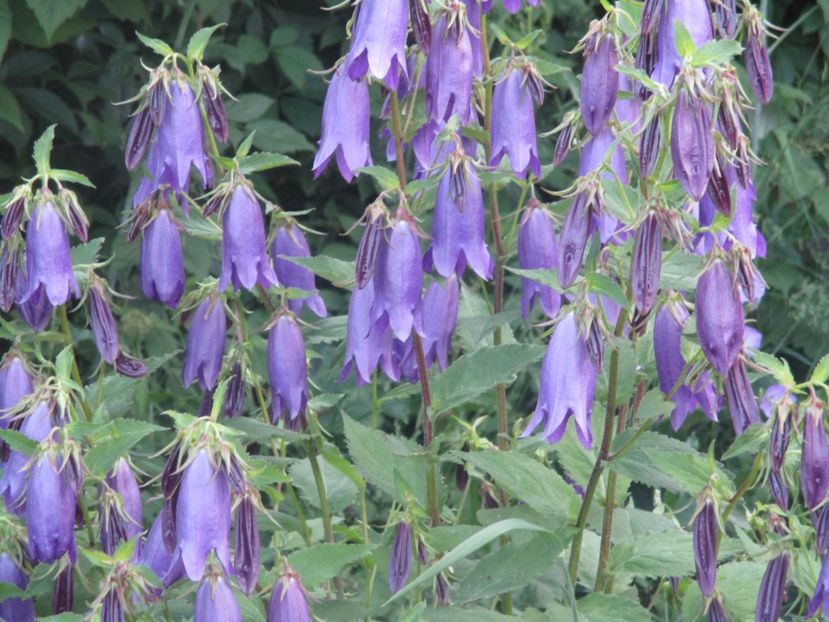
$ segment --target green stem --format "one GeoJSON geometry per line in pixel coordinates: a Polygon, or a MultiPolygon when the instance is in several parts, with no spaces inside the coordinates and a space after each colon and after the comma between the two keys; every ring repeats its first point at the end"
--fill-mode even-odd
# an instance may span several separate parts
{"type": "MultiPolygon", "coordinates": [[[[318,458],[319,448],[314,440],[309,440],[307,444],[307,452],[319,498],[323,524],[326,539],[328,543],[334,544],[334,537],[326,487],[319,464],[318,458]]],[[[333,580],[336,588],[338,601],[343,598],[343,587],[339,576],[335,576],[333,580]]]]}
{"type": "Polygon", "coordinates": [[[380,405],[378,395],[378,374],[376,370],[372,373],[371,392],[371,430],[377,430],[380,420],[380,405]]]}
{"type": "MultiPolygon", "coordinates": [[[[607,460],[612,439],[619,366],[619,351],[617,347],[611,353],[608,386],[608,395],[605,416],[604,429],[600,449],[589,478],[584,497],[579,513],[576,526],[577,530],[572,542],[568,565],[568,571],[571,582],[575,585],[577,578],[578,568],[585,527],[595,491],[604,467],[604,462],[607,460]]],[[[614,332],[615,336],[620,337],[627,320],[627,312],[624,308],[620,313],[614,332]]]]}
{"type": "MultiPolygon", "coordinates": [[[[66,305],[60,305],[58,313],[61,325],[61,329],[67,343],[72,349],[72,366],[71,371],[73,379],[82,392],[84,386],[74,354],[73,341],[71,335],[66,308],[66,305]]],[[[86,421],[91,422],[93,418],[93,413],[83,393],[80,396],[80,403],[86,421]]]]}
{"type": "Polygon", "coordinates": [[[195,0],[190,0],[190,1],[185,8],[179,27],[175,41],[175,50],[180,50],[184,43],[184,39],[190,19],[196,3],[195,0]]]}

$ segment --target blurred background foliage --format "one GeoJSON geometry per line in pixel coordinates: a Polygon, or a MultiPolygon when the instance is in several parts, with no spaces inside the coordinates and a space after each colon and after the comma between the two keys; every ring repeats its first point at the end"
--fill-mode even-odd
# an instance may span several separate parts
{"type": "MultiPolygon", "coordinates": [[[[345,30],[350,8],[328,11],[336,1],[290,0],[257,1],[249,0],[0,0],[0,193],[10,190],[21,176],[31,175],[31,142],[51,123],[59,124],[53,160],[57,166],[81,170],[98,188],[81,192],[81,199],[94,224],[91,237],[108,237],[102,256],[116,255],[105,274],[115,289],[138,299],[122,306],[121,331],[136,353],[161,356],[180,348],[184,340],[165,312],[141,299],[137,268],[138,244],[126,245],[123,231],[111,233],[124,219],[138,175],[130,177],[123,164],[123,147],[132,104],[114,105],[135,95],[148,76],[141,64],[152,67],[158,60],[135,39],[134,30],[170,42],[180,49],[195,29],[220,22],[228,25],[213,36],[205,59],[221,66],[224,85],[237,99],[227,104],[233,147],[254,129],[256,148],[289,154],[302,164],[257,175],[257,190],[287,211],[311,210],[301,222],[325,235],[311,237],[314,251],[347,260],[353,259],[355,240],[344,235],[377,193],[373,180],[365,176],[349,187],[332,170],[313,181],[310,168],[318,135],[325,81],[317,72],[330,68],[346,50],[345,30]]],[[[768,165],[757,172],[759,222],[768,242],[768,257],[759,263],[770,289],[756,315],[767,351],[787,357],[800,378],[829,347],[829,202],[826,172],[829,147],[829,88],[826,69],[829,52],[829,0],[810,4],[795,0],[763,0],[760,7],[780,30],[780,40],[771,44],[776,87],[772,105],[749,113],[755,150],[768,165]]],[[[564,113],[576,106],[580,56],[569,54],[593,18],[604,12],[599,3],[579,0],[544,0],[540,9],[511,16],[500,10],[493,17],[508,34],[538,28],[542,31],[531,52],[563,69],[548,79],[556,88],[549,95],[538,120],[539,132],[555,128],[564,113]]],[[[196,279],[216,273],[219,258],[217,245],[190,237],[186,245],[187,266],[196,279]]],[[[542,186],[561,190],[574,180],[577,156],[572,153],[563,166],[548,175],[542,186]]],[[[334,316],[344,314],[346,291],[325,285],[323,294],[334,316]]],[[[532,407],[530,383],[514,387],[510,397],[520,414],[532,407]]],[[[334,384],[341,357],[333,356],[318,381],[330,392],[342,392],[334,384]]],[[[503,211],[508,218],[518,206],[517,190],[507,190],[503,211]]],[[[550,163],[554,138],[541,141],[542,162],[550,163]]],[[[517,313],[518,302],[515,288],[508,289],[507,312],[517,313]]],[[[318,335],[318,342],[335,344],[343,333],[340,321],[334,338],[318,335]]],[[[481,290],[482,297],[465,296],[466,306],[481,305],[489,296],[481,290]]],[[[378,139],[378,124],[373,152],[378,162],[386,146],[378,139]]],[[[178,392],[177,368],[168,373],[170,391],[178,392]]],[[[467,346],[475,327],[467,326],[467,346]]],[[[96,357],[89,342],[89,362],[96,357]]],[[[381,101],[373,101],[375,118],[381,101]]]]}

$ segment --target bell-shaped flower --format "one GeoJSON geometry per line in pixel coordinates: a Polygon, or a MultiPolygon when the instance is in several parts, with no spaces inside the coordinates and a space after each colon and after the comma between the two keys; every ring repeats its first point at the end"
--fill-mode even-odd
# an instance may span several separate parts
{"type": "MultiPolygon", "coordinates": [[[[522,0],[504,0],[504,7],[509,13],[513,14],[518,12],[521,8],[522,0]]],[[[540,0],[526,0],[527,4],[535,7],[539,6],[540,0]]],[[[492,0],[485,0],[484,3],[485,6],[492,4],[492,0]]]]}
{"type": "Polygon", "coordinates": [[[675,37],[676,29],[674,24],[678,21],[686,29],[695,47],[699,47],[713,38],[712,24],[708,0],[665,0],[665,5],[661,13],[660,22],[655,33],[657,37],[655,66],[650,74],[653,79],[669,88],[673,85],[674,80],[682,65],[682,61],[677,50],[675,37]]]}
{"type": "Polygon", "coordinates": [[[714,166],[715,147],[713,137],[713,120],[711,106],[683,89],[679,94],[672,121],[671,142],[671,154],[674,166],[674,175],[688,194],[696,201],[701,200],[707,190],[714,166]]]}
{"type": "MultiPolygon", "coordinates": [[[[518,233],[517,248],[519,267],[525,270],[542,270],[557,271],[559,250],[552,220],[546,211],[538,205],[534,204],[528,206],[521,220],[518,233]]],[[[528,318],[536,301],[540,304],[542,311],[550,318],[555,318],[561,306],[561,295],[551,287],[528,277],[522,277],[521,313],[524,320],[528,318]]]]}
{"type": "Polygon", "coordinates": [[[647,316],[656,301],[660,281],[662,261],[662,229],[657,215],[651,212],[637,230],[635,236],[630,279],[633,298],[637,312],[642,317],[647,316]]]}
{"type": "Polygon", "coordinates": [[[742,358],[738,357],[729,370],[724,380],[725,393],[734,429],[737,436],[741,435],[750,425],[761,422],[755,397],[742,358]]]}
{"type": "Polygon", "coordinates": [[[224,291],[230,283],[236,292],[241,288],[252,289],[257,285],[266,288],[277,285],[278,281],[267,255],[264,221],[260,204],[248,186],[240,183],[234,189],[227,208],[223,216],[223,250],[221,274],[219,281],[219,291],[224,291]]]}
{"type": "Polygon", "coordinates": [[[412,526],[405,521],[400,521],[396,525],[387,567],[389,589],[393,595],[401,590],[407,583],[413,560],[412,533],[412,526]]]}
{"type": "Polygon", "coordinates": [[[74,564],[76,556],[74,526],[76,499],[80,483],[77,477],[77,469],[71,458],[55,455],[48,450],[42,452],[35,459],[28,476],[26,492],[26,519],[30,554],[32,559],[51,564],[61,558],[64,554],[68,554],[70,561],[74,564]]]}
{"type": "MultiPolygon", "coordinates": [[[[36,618],[33,600],[29,598],[10,597],[0,600],[0,619],[12,622],[35,622],[36,618]]],[[[22,570],[21,565],[9,553],[3,552],[0,556],[0,583],[7,583],[25,591],[28,586],[29,580],[28,574],[22,570]]]]}
{"type": "Polygon", "coordinates": [[[78,297],[80,293],[73,269],[69,241],[65,226],[57,210],[51,201],[45,201],[38,206],[28,223],[26,233],[26,257],[27,287],[17,303],[26,303],[39,291],[43,291],[52,307],[66,303],[72,296],[78,297]]]}
{"type": "Polygon", "coordinates": [[[541,370],[539,396],[534,414],[521,436],[529,436],[540,424],[544,423],[543,434],[551,444],[558,442],[564,434],[568,419],[572,416],[575,420],[576,432],[584,447],[589,449],[592,445],[591,417],[597,371],[591,360],[585,340],[579,332],[574,313],[569,311],[555,328],[547,348],[541,370]]]}
{"type": "Polygon", "coordinates": [[[405,341],[409,336],[413,328],[421,334],[421,294],[423,278],[422,259],[419,240],[412,217],[406,213],[397,215],[392,220],[377,252],[374,280],[374,297],[371,316],[374,324],[387,322],[394,336],[401,341],[405,341]]]}
{"type": "Polygon", "coordinates": [[[124,524],[126,538],[129,540],[138,536],[143,532],[142,505],[141,495],[138,482],[126,458],[120,457],[106,478],[106,485],[120,496],[127,519],[124,524]]]}
{"type": "Polygon", "coordinates": [[[0,367],[0,429],[8,427],[15,409],[22,399],[33,392],[32,378],[22,358],[16,354],[12,354],[4,359],[0,367]]]}
{"type": "MultiPolygon", "coordinates": [[[[148,568],[161,580],[168,576],[172,559],[172,555],[165,545],[163,538],[163,516],[160,511],[153,523],[141,549],[138,559],[138,563],[148,568]]],[[[167,585],[173,584],[180,576],[171,577],[167,585]]]]}
{"type": "Polygon", "coordinates": [[[435,24],[433,31],[430,50],[426,60],[426,108],[430,118],[438,122],[446,122],[456,114],[461,125],[468,125],[473,115],[472,99],[474,62],[473,57],[472,36],[457,14],[450,16],[444,12],[435,24]]]}
{"type": "Polygon", "coordinates": [[[348,183],[355,177],[355,170],[372,164],[369,141],[370,127],[370,103],[368,87],[364,80],[353,80],[344,75],[344,71],[340,69],[334,73],[325,98],[319,146],[313,165],[313,173],[316,178],[326,169],[332,158],[336,158],[340,173],[348,183]]]}
{"type": "Polygon", "coordinates": [[[485,239],[485,219],[483,195],[478,177],[472,167],[462,162],[455,171],[450,165],[439,183],[432,221],[431,244],[424,261],[427,266],[431,264],[440,275],[448,278],[453,274],[462,275],[467,265],[482,279],[491,278],[493,263],[485,239]]]}
{"type": "Polygon", "coordinates": [[[246,594],[250,594],[255,590],[259,572],[261,547],[256,508],[253,502],[254,492],[246,490],[243,495],[236,511],[235,526],[235,545],[233,563],[234,569],[240,589],[246,594]]]}
{"type": "Polygon", "coordinates": [[[292,316],[284,314],[279,316],[270,329],[267,348],[268,368],[272,399],[271,420],[275,425],[281,418],[289,428],[297,429],[305,415],[308,397],[308,371],[304,339],[300,327],[292,316]]]}
{"type": "Polygon", "coordinates": [[[267,613],[267,622],[312,622],[312,618],[309,610],[305,591],[298,576],[292,570],[286,566],[279,581],[274,586],[267,613]]]}
{"type": "Polygon", "coordinates": [[[804,420],[800,478],[803,497],[806,507],[811,510],[820,505],[826,498],[829,493],[829,445],[823,419],[823,412],[820,406],[812,405],[807,408],[804,420]]]}
{"type": "Polygon", "coordinates": [[[271,249],[274,270],[280,284],[287,288],[294,288],[310,292],[308,296],[288,300],[288,307],[295,314],[299,315],[304,304],[319,317],[325,317],[327,313],[324,301],[317,291],[314,273],[308,268],[291,261],[292,257],[303,258],[310,258],[310,250],[306,239],[300,228],[294,224],[278,227],[271,249]]]}
{"type": "MultiPolygon", "coordinates": [[[[12,449],[3,467],[3,473],[0,479],[0,491],[7,509],[12,512],[19,514],[23,513],[24,495],[27,471],[26,466],[30,457],[12,449]]],[[[45,439],[53,427],[49,403],[45,401],[39,401],[35,406],[33,410],[24,416],[20,425],[19,432],[28,439],[39,443],[45,439]]]]}
{"type": "MultiPolygon", "coordinates": [[[[21,317],[36,333],[45,330],[48,326],[51,320],[54,308],[49,301],[45,291],[42,288],[37,290],[26,302],[18,304],[17,308],[21,317]]],[[[17,289],[18,295],[22,295],[26,288],[26,280],[25,273],[22,271],[18,273],[18,285],[17,289]]]]}
{"type": "Polygon", "coordinates": [[[581,268],[585,251],[590,233],[592,211],[592,202],[589,202],[585,192],[581,192],[573,201],[561,229],[558,251],[558,273],[560,285],[564,288],[568,288],[575,280],[581,268]]]}
{"type": "Polygon", "coordinates": [[[448,365],[448,359],[451,348],[452,335],[457,321],[459,306],[459,283],[456,276],[452,275],[442,284],[437,281],[432,282],[426,291],[423,301],[423,323],[424,329],[423,346],[428,365],[436,359],[441,369],[445,369],[448,365]]]}
{"type": "Polygon", "coordinates": [[[391,339],[386,339],[388,321],[375,324],[372,320],[372,310],[374,303],[374,283],[373,279],[367,282],[363,288],[357,288],[353,290],[349,304],[346,339],[346,350],[343,369],[339,380],[344,381],[353,367],[358,385],[370,383],[375,369],[380,361],[381,357],[390,358],[391,339]]]}
{"type": "Polygon", "coordinates": [[[368,74],[374,79],[382,81],[386,87],[392,91],[396,91],[400,77],[407,75],[406,44],[409,22],[409,0],[362,0],[357,9],[352,41],[350,50],[346,60],[346,70],[350,80],[360,80],[368,74]]]}
{"type": "Polygon", "coordinates": [[[585,126],[591,134],[596,134],[605,127],[613,111],[619,91],[619,75],[615,68],[618,61],[618,54],[613,36],[609,35],[597,35],[587,42],[585,50],[585,61],[581,85],[581,113],[585,126]]]}
{"type": "Polygon", "coordinates": [[[220,373],[225,344],[225,333],[227,329],[227,320],[222,302],[214,296],[208,296],[202,301],[193,314],[188,334],[183,371],[183,385],[188,388],[196,379],[204,390],[211,390],[215,388],[220,373]]]}
{"type": "Polygon", "coordinates": [[[196,593],[193,622],[242,622],[243,618],[233,591],[225,577],[219,575],[203,579],[196,593]]]}
{"type": "Polygon", "coordinates": [[[718,536],[719,530],[716,505],[708,498],[702,505],[695,515],[693,527],[693,544],[694,558],[698,585],[704,597],[708,598],[712,596],[716,583],[718,536]]]}
{"type": "Polygon", "coordinates": [[[745,321],[743,307],[740,301],[735,282],[721,260],[716,260],[706,272],[699,278],[696,296],[696,326],[698,338],[704,354],[717,372],[724,377],[736,360],[743,347],[745,321]]]}
{"type": "Polygon", "coordinates": [[[159,210],[155,218],[148,224],[143,233],[140,255],[140,266],[142,289],[148,299],[157,300],[172,308],[176,307],[184,291],[185,283],[184,265],[180,231],[171,211],[165,208],[159,210]]]}
{"type": "Polygon", "coordinates": [[[517,177],[526,178],[529,171],[540,179],[541,169],[537,146],[535,115],[533,101],[534,96],[542,103],[542,91],[540,86],[531,88],[537,79],[530,70],[526,71],[517,67],[510,67],[505,74],[495,85],[492,106],[492,156],[489,162],[489,166],[498,166],[504,156],[508,156],[512,170],[517,177]]]}
{"type": "Polygon", "coordinates": [[[167,574],[176,573],[182,569],[191,581],[201,581],[208,556],[213,551],[227,573],[231,569],[229,546],[231,515],[231,503],[228,479],[224,468],[214,464],[207,449],[199,449],[184,468],[176,498],[175,515],[176,544],[170,569],[167,574]]]}

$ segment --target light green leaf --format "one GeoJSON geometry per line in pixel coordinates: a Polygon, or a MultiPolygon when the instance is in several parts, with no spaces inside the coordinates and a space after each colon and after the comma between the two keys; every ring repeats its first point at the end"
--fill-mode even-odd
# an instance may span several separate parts
{"type": "Polygon", "coordinates": [[[59,27],[87,4],[87,0],[26,0],[27,6],[31,9],[42,28],[49,41],[59,27]]]}
{"type": "Polygon", "coordinates": [[[361,559],[371,552],[375,548],[371,545],[337,543],[323,543],[292,553],[288,558],[289,565],[300,574],[303,584],[307,587],[313,587],[337,575],[345,565],[361,559]]]}
{"type": "Polygon", "coordinates": [[[675,45],[678,54],[682,58],[692,55],[695,51],[696,48],[690,35],[685,27],[680,20],[674,20],[675,45]]]}
{"type": "Polygon", "coordinates": [[[467,557],[500,536],[513,531],[520,530],[544,532],[545,528],[539,526],[520,519],[506,519],[483,528],[478,532],[460,544],[435,563],[386,601],[385,606],[397,600],[417,587],[427,584],[436,576],[454,564],[467,557]]]}
{"type": "Polygon", "coordinates": [[[6,121],[19,130],[23,131],[23,126],[21,109],[15,95],[4,85],[0,83],[0,118],[6,121]]]}
{"type": "Polygon", "coordinates": [[[227,25],[223,23],[208,27],[202,28],[191,36],[187,46],[187,55],[191,60],[201,61],[206,47],[213,33],[218,29],[227,25]]]}
{"type": "MultiPolygon", "coordinates": [[[[326,462],[319,462],[326,496],[328,500],[331,512],[338,513],[355,501],[359,490],[352,480],[326,462]]],[[[310,462],[307,458],[293,463],[289,469],[289,473],[296,487],[305,501],[310,505],[316,508],[320,508],[320,500],[310,462]]]]}
{"type": "Polygon", "coordinates": [[[272,97],[259,93],[246,93],[241,95],[235,100],[229,101],[227,105],[227,117],[229,121],[240,123],[248,123],[267,116],[270,109],[274,106],[275,101],[272,97]]]}
{"type": "Polygon", "coordinates": [[[367,174],[376,180],[380,186],[382,190],[394,190],[399,188],[399,179],[396,173],[385,167],[377,165],[355,169],[357,174],[367,174]]]}
{"type": "Polygon", "coordinates": [[[717,39],[705,43],[693,52],[691,59],[692,65],[702,67],[714,64],[719,65],[727,63],[734,57],[740,54],[743,48],[736,40],[730,39],[717,39]]]}
{"type": "MultiPolygon", "coordinates": [[[[829,378],[829,354],[822,357],[811,374],[810,381],[812,383],[818,384],[825,383],[829,378]]],[[[760,360],[760,364],[764,364],[764,361],[760,360]]]]}
{"type": "Polygon", "coordinates": [[[637,419],[641,421],[665,416],[671,413],[674,407],[673,402],[666,400],[660,389],[652,389],[646,393],[639,406],[637,413],[637,419]]]}
{"type": "Polygon", "coordinates": [[[285,75],[297,89],[303,90],[308,76],[308,71],[317,71],[322,69],[323,65],[319,58],[310,50],[303,47],[295,46],[281,46],[273,49],[273,55],[279,67],[285,75]]]}
{"type": "Polygon", "coordinates": [[[578,611],[591,622],[629,622],[633,620],[640,622],[646,622],[654,619],[649,612],[634,600],[616,594],[592,593],[578,601],[578,611]]]}
{"type": "Polygon", "coordinates": [[[56,377],[63,383],[70,381],[71,377],[72,362],[74,361],[72,346],[71,345],[65,347],[57,356],[55,361],[56,377]]]}
{"type": "Polygon", "coordinates": [[[244,174],[263,171],[285,166],[299,165],[299,162],[283,154],[266,152],[261,152],[246,156],[239,159],[239,169],[244,174]]]}
{"type": "Polygon", "coordinates": [[[25,598],[25,592],[12,583],[4,582],[0,582],[0,603],[10,598],[25,598]]]}
{"type": "Polygon", "coordinates": [[[17,431],[10,429],[0,429],[0,438],[8,444],[11,449],[25,455],[33,455],[38,447],[38,443],[17,431]]]}
{"type": "Polygon", "coordinates": [[[145,45],[161,56],[167,57],[171,55],[175,52],[168,44],[161,40],[145,36],[136,31],[135,33],[137,38],[145,45]]]}
{"type": "Polygon", "coordinates": [[[666,532],[651,533],[620,540],[614,544],[609,557],[608,572],[615,574],[628,574],[646,577],[688,576],[694,572],[694,558],[691,534],[680,530],[666,532]]]}
{"type": "Polygon", "coordinates": [[[56,125],[50,125],[37,140],[34,144],[33,151],[33,158],[39,175],[47,175],[50,169],[50,160],[56,125]]]}
{"type": "Polygon", "coordinates": [[[94,184],[84,175],[71,170],[59,169],[52,169],[49,176],[63,182],[77,183],[91,188],[95,188],[94,184]]]}
{"type": "Polygon", "coordinates": [[[354,262],[349,262],[323,255],[312,257],[284,257],[292,262],[305,267],[309,269],[317,275],[335,284],[341,286],[353,280],[355,273],[355,267],[354,262]]]}
{"type": "Polygon", "coordinates": [[[249,124],[248,129],[257,131],[254,140],[254,145],[261,151],[284,153],[293,153],[305,151],[315,151],[314,147],[302,133],[287,123],[274,119],[265,118],[254,121],[249,124]]]}
{"type": "Polygon", "coordinates": [[[615,302],[624,308],[629,309],[630,305],[619,284],[608,276],[594,272],[587,275],[585,279],[589,290],[594,294],[603,296],[615,302]]]}

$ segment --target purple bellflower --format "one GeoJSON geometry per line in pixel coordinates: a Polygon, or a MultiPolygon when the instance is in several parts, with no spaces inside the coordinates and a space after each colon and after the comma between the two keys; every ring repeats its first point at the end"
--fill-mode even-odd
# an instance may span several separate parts
{"type": "Polygon", "coordinates": [[[283,287],[300,289],[311,293],[307,296],[288,300],[288,307],[295,314],[299,314],[305,305],[319,317],[324,317],[328,314],[324,302],[317,291],[314,274],[310,269],[293,262],[290,257],[305,258],[310,257],[310,250],[306,239],[300,228],[294,224],[278,227],[271,249],[271,253],[275,272],[279,282],[283,287]]]}
{"type": "Polygon", "coordinates": [[[717,372],[724,377],[736,360],[743,346],[745,321],[743,308],[734,281],[722,261],[716,260],[711,266],[699,279],[697,289],[696,312],[696,325],[698,338],[704,354],[717,372]]]}
{"type": "Polygon", "coordinates": [[[638,228],[635,236],[633,254],[631,265],[631,288],[633,292],[633,298],[637,312],[642,317],[647,316],[655,302],[659,287],[662,261],[662,228],[656,213],[651,212],[638,228]]]}
{"type": "Polygon", "coordinates": [[[283,571],[280,579],[274,587],[267,611],[267,622],[312,622],[312,618],[309,610],[305,591],[298,576],[291,569],[286,566],[283,571]]]}
{"type": "Polygon", "coordinates": [[[283,314],[278,317],[269,331],[267,357],[272,400],[271,420],[275,425],[281,417],[288,428],[295,429],[301,425],[305,415],[308,397],[308,372],[305,345],[301,329],[292,315],[283,314]]]}
{"type": "Polygon", "coordinates": [[[424,331],[423,346],[428,366],[436,359],[441,369],[445,369],[448,365],[448,359],[451,348],[452,335],[457,321],[459,305],[459,282],[456,276],[452,275],[442,284],[436,281],[432,282],[427,289],[423,299],[423,319],[424,331]]]}
{"type": "Polygon", "coordinates": [[[386,87],[392,91],[397,91],[398,83],[401,76],[406,76],[407,69],[406,56],[406,43],[409,21],[409,0],[362,0],[355,14],[355,22],[350,50],[346,62],[346,71],[350,80],[360,80],[368,74],[373,78],[382,81],[386,87]]]}
{"type": "Polygon", "coordinates": [[[71,562],[75,564],[76,554],[74,527],[76,499],[80,484],[80,470],[72,458],[53,455],[51,451],[47,450],[41,453],[34,462],[28,477],[26,496],[26,513],[30,555],[33,559],[46,563],[53,563],[67,553],[71,562]]]}
{"type": "Polygon", "coordinates": [[[242,615],[232,589],[225,578],[221,575],[203,579],[196,594],[193,622],[242,622],[242,615]]]}
{"type": "MultiPolygon", "coordinates": [[[[521,220],[518,233],[517,248],[518,261],[521,269],[528,270],[544,270],[557,271],[559,250],[552,220],[547,212],[539,204],[533,203],[528,206],[521,220]]],[[[528,318],[537,299],[543,312],[550,318],[555,318],[561,306],[561,295],[551,287],[529,278],[523,276],[522,283],[521,312],[524,319],[528,318]]]]}
{"type": "Polygon", "coordinates": [[[714,504],[711,500],[706,499],[694,518],[693,533],[693,545],[697,582],[704,597],[709,598],[713,595],[716,582],[717,562],[717,551],[718,523],[717,512],[714,504]]]}
{"type": "Polygon", "coordinates": [[[265,288],[277,285],[278,280],[267,256],[264,221],[259,202],[247,185],[240,183],[234,189],[227,208],[223,216],[223,250],[221,274],[219,281],[219,291],[224,291],[231,283],[235,292],[242,288],[251,289],[258,285],[265,288]]]}
{"type": "Polygon", "coordinates": [[[671,151],[674,167],[674,175],[688,194],[696,201],[700,201],[707,191],[714,166],[715,148],[713,138],[713,120],[711,107],[700,99],[686,91],[681,91],[678,98],[672,122],[671,141],[671,151]]]}
{"type": "Polygon", "coordinates": [[[14,354],[5,359],[0,366],[0,429],[8,428],[10,420],[10,416],[22,399],[33,392],[32,378],[21,356],[14,354]]]}
{"type": "Polygon", "coordinates": [[[222,301],[215,296],[208,296],[200,304],[193,314],[188,334],[183,371],[183,385],[188,388],[196,379],[204,390],[210,390],[215,389],[220,372],[225,343],[225,333],[227,329],[227,319],[222,301]]]}
{"type": "Polygon", "coordinates": [[[120,351],[120,345],[116,322],[108,302],[108,296],[103,282],[95,277],[89,288],[89,315],[91,328],[94,336],[97,348],[103,360],[110,364],[114,364],[120,351]]]}
{"type": "Polygon", "coordinates": [[[432,222],[432,240],[424,263],[433,265],[435,269],[441,276],[448,277],[456,272],[461,277],[467,265],[482,279],[491,278],[493,263],[485,239],[485,221],[483,196],[477,174],[467,163],[462,160],[456,171],[451,163],[439,184],[432,222]]]}
{"type": "MultiPolygon", "coordinates": [[[[18,310],[21,317],[35,332],[43,331],[49,324],[51,320],[54,307],[50,303],[44,290],[41,288],[34,293],[25,303],[18,304],[18,310]]],[[[26,281],[24,273],[21,271],[18,275],[18,285],[17,290],[20,295],[26,290],[26,281]]]]}
{"type": "Polygon", "coordinates": [[[768,104],[772,100],[774,84],[772,68],[764,38],[763,18],[755,8],[751,7],[746,18],[746,33],[744,53],[744,58],[746,70],[752,90],[759,101],[764,104],[768,104]]]}
{"type": "Polygon", "coordinates": [[[829,445],[823,419],[823,411],[820,405],[812,405],[807,408],[804,421],[800,479],[804,502],[808,509],[814,509],[824,501],[829,493],[829,445]]]}
{"type": "Polygon", "coordinates": [[[72,296],[78,297],[80,293],[73,269],[69,241],[65,226],[57,210],[51,201],[45,201],[38,206],[28,223],[26,233],[26,270],[28,277],[26,290],[17,302],[21,304],[25,303],[41,290],[53,307],[66,303],[72,296]]]}
{"type": "Polygon", "coordinates": [[[234,569],[240,589],[246,594],[250,595],[256,588],[257,579],[259,574],[261,548],[256,509],[253,500],[256,493],[246,489],[236,510],[235,529],[235,545],[233,563],[234,569]]]}
{"type": "MultiPolygon", "coordinates": [[[[504,0],[503,5],[507,12],[514,14],[521,10],[522,0],[504,0]]],[[[487,12],[491,10],[493,4],[493,0],[483,0],[482,5],[485,12],[487,12]]],[[[527,4],[535,7],[539,6],[540,0],[526,0],[527,4]]]]}
{"type": "Polygon", "coordinates": [[[758,410],[756,399],[749,380],[742,357],[738,357],[727,373],[724,383],[725,393],[734,429],[737,436],[741,435],[749,426],[761,421],[758,410]]]}
{"type": "Polygon", "coordinates": [[[369,143],[370,123],[370,103],[368,87],[364,80],[355,81],[346,77],[341,69],[334,74],[329,85],[324,104],[319,148],[313,164],[313,173],[316,178],[326,169],[332,158],[336,158],[340,173],[347,182],[352,181],[358,168],[370,166],[372,162],[369,143]]]}
{"type": "Polygon", "coordinates": [[[106,478],[106,485],[120,496],[125,514],[123,523],[126,539],[129,540],[141,535],[143,530],[142,509],[142,502],[138,482],[127,460],[122,457],[117,462],[106,478]]]}
{"type": "MultiPolygon", "coordinates": [[[[0,478],[0,493],[8,510],[19,515],[23,512],[25,486],[29,456],[15,451],[11,450],[9,457],[3,466],[3,474],[0,478]]],[[[49,403],[45,401],[40,401],[35,406],[32,411],[25,415],[18,431],[27,438],[38,443],[44,440],[52,428],[52,422],[49,403]]]]}
{"type": "Polygon", "coordinates": [[[822,562],[821,569],[813,597],[810,601],[805,615],[808,619],[820,612],[824,617],[829,614],[829,555],[822,557],[822,562]]]}
{"type": "Polygon", "coordinates": [[[657,37],[655,66],[651,74],[653,79],[669,88],[673,85],[674,80],[681,67],[682,61],[677,51],[675,37],[675,22],[679,21],[685,28],[695,46],[699,47],[713,38],[712,24],[707,0],[665,0],[666,5],[662,11],[658,28],[655,32],[657,37]]]}
{"type": "Polygon", "coordinates": [[[591,359],[585,340],[579,332],[574,313],[566,314],[555,328],[549,343],[542,366],[538,402],[533,416],[521,436],[529,436],[540,424],[544,424],[543,434],[551,444],[558,442],[564,434],[568,419],[572,416],[575,420],[576,432],[584,447],[589,449],[592,445],[591,417],[597,371],[591,359]]]}
{"type": "MultiPolygon", "coordinates": [[[[149,532],[143,545],[138,559],[138,563],[150,569],[160,580],[168,576],[172,559],[172,555],[164,544],[162,532],[163,528],[163,515],[160,511],[151,527],[149,532]]],[[[167,585],[172,584],[180,576],[170,577],[171,579],[167,585]]]]}
{"type": "Polygon", "coordinates": [[[538,78],[528,69],[510,66],[505,75],[495,84],[492,107],[492,156],[488,165],[497,167],[504,156],[508,156],[512,170],[517,177],[526,178],[529,171],[537,178],[541,178],[541,169],[537,146],[535,116],[533,98],[540,106],[543,101],[543,91],[538,78]]]}
{"type": "MultiPolygon", "coordinates": [[[[13,597],[0,600],[0,620],[6,620],[12,622],[36,622],[34,604],[31,598],[24,599],[13,597]]],[[[8,583],[22,590],[26,590],[29,582],[29,577],[9,554],[0,552],[0,583],[8,583]]]]}
{"type": "Polygon", "coordinates": [[[619,91],[619,75],[615,68],[618,61],[618,55],[614,38],[609,35],[596,35],[588,41],[585,50],[585,61],[581,86],[581,113],[585,126],[591,134],[596,134],[605,127],[613,111],[619,91]]]}
{"type": "Polygon", "coordinates": [[[561,229],[558,249],[559,259],[558,257],[559,283],[564,288],[568,288],[575,280],[581,268],[585,250],[591,230],[592,202],[588,200],[585,192],[581,192],[573,201],[561,229]]]}
{"type": "Polygon", "coordinates": [[[763,575],[758,593],[755,610],[755,622],[775,622],[779,621],[786,590],[787,579],[790,563],[790,555],[785,552],[770,561],[763,575]]]}
{"type": "Polygon", "coordinates": [[[345,380],[353,366],[358,386],[369,383],[385,349],[385,323],[378,325],[374,324],[371,319],[371,312],[374,302],[374,284],[373,279],[367,282],[364,287],[355,289],[351,295],[348,312],[346,347],[343,369],[339,381],[345,380]]]}
{"type": "Polygon", "coordinates": [[[148,299],[157,300],[172,308],[176,307],[183,293],[185,285],[184,265],[180,231],[170,209],[162,208],[144,230],[140,254],[140,266],[142,289],[148,299]]]}
{"type": "Polygon", "coordinates": [[[426,108],[430,118],[438,122],[448,121],[451,116],[457,115],[461,125],[468,125],[473,115],[472,99],[474,62],[473,58],[472,35],[462,22],[460,14],[453,15],[443,14],[435,24],[432,36],[432,45],[426,61],[426,108]]]}
{"type": "Polygon", "coordinates": [[[407,583],[413,560],[412,537],[412,528],[410,524],[404,521],[400,521],[396,525],[387,568],[389,589],[393,595],[401,590],[407,583]]]}

